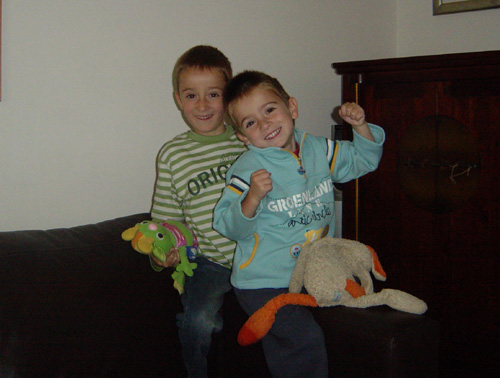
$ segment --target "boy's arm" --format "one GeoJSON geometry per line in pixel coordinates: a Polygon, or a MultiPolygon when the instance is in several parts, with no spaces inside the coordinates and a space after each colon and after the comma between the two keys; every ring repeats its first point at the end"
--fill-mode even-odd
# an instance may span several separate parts
{"type": "Polygon", "coordinates": [[[159,222],[167,220],[174,220],[184,222],[185,218],[182,209],[182,205],[176,193],[171,171],[168,163],[163,161],[159,158],[157,161],[157,177],[154,190],[153,201],[151,212],[152,219],[159,222]]]}
{"type": "Polygon", "coordinates": [[[241,240],[251,235],[255,232],[256,220],[262,206],[262,201],[258,201],[257,205],[252,198],[246,201],[250,191],[250,183],[238,176],[233,174],[234,165],[227,173],[228,180],[221,197],[214,210],[214,229],[231,240],[241,240]],[[248,214],[253,216],[247,216],[244,212],[248,214]]]}
{"type": "Polygon", "coordinates": [[[385,133],[381,127],[371,124],[367,124],[373,139],[373,141],[361,135],[353,128],[353,141],[338,141],[336,142],[330,141],[330,143],[336,143],[336,151],[333,164],[332,178],[333,182],[344,183],[360,177],[377,169],[379,163],[381,159],[383,150],[383,144],[385,140],[385,133]]]}
{"type": "Polygon", "coordinates": [[[354,127],[353,125],[353,129],[356,133],[364,138],[373,142],[375,142],[375,139],[368,124],[366,122],[360,126],[354,127]]]}
{"type": "MultiPolygon", "coordinates": [[[[184,221],[184,216],[181,203],[177,199],[170,169],[167,163],[163,162],[158,157],[157,164],[157,171],[158,173],[155,185],[151,213],[152,220],[160,223],[167,220],[171,220],[184,221]]],[[[152,269],[159,272],[168,267],[176,266],[180,261],[179,251],[173,247],[167,254],[166,259],[163,263],[150,254],[149,258],[152,269]]]]}

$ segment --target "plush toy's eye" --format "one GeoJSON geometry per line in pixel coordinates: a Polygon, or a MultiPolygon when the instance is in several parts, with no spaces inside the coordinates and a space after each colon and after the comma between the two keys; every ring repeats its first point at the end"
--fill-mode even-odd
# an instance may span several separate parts
{"type": "Polygon", "coordinates": [[[164,239],[164,235],[162,233],[158,233],[157,232],[156,237],[158,240],[162,240],[164,239]]]}
{"type": "Polygon", "coordinates": [[[147,221],[142,221],[141,224],[146,224],[149,222],[147,221]]]}

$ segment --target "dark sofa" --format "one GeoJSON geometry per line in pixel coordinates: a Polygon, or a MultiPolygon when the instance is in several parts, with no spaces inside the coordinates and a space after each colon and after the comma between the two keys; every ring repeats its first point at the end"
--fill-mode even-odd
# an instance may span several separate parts
{"type": "MultiPolygon", "coordinates": [[[[169,272],[155,273],[150,267],[147,257],[133,251],[129,243],[121,240],[121,232],[139,222],[148,218],[148,214],[138,214],[93,224],[64,229],[5,232],[0,232],[0,378],[149,377],[185,377],[174,316],[181,310],[179,296],[173,287],[169,272]]],[[[426,317],[398,312],[383,306],[369,309],[352,309],[341,307],[312,309],[324,330],[329,356],[331,377],[437,377],[439,332],[439,323],[426,317]]],[[[234,295],[229,293],[222,309],[225,324],[223,332],[214,335],[213,346],[209,356],[210,377],[269,377],[260,343],[243,348],[236,343],[237,333],[247,318],[236,302],[234,295]]]]}

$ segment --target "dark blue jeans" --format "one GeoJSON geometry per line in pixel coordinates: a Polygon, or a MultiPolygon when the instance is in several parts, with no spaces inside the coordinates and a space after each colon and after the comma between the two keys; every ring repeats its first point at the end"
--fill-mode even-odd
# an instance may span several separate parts
{"type": "MultiPolygon", "coordinates": [[[[274,324],[268,333],[262,340],[262,345],[269,369],[274,378],[328,378],[328,362],[323,332],[311,313],[305,306],[288,305],[283,307],[277,312],[274,324]]],[[[288,289],[266,289],[244,290],[233,288],[240,304],[246,313],[250,315],[260,308],[271,299],[280,294],[288,292],[288,289]]]]}
{"type": "Polygon", "coordinates": [[[231,290],[230,279],[230,269],[214,263],[202,257],[198,257],[194,260],[198,265],[192,277],[187,277],[184,287],[185,291],[181,298],[184,312],[177,315],[177,322],[182,350],[182,354],[189,378],[207,378],[207,355],[210,349],[212,333],[221,331],[223,324],[222,317],[219,312],[222,305],[225,293],[231,290]]]}

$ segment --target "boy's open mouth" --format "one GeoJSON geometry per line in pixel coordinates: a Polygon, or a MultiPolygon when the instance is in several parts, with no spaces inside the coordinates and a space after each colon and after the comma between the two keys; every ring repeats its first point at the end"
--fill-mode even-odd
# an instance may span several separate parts
{"type": "Polygon", "coordinates": [[[278,129],[274,131],[270,134],[265,137],[265,140],[269,140],[274,138],[279,135],[281,131],[281,127],[278,128],[278,129]]]}
{"type": "Polygon", "coordinates": [[[213,115],[207,115],[203,116],[198,116],[197,118],[201,120],[207,120],[211,118],[212,118],[213,115]]]}

